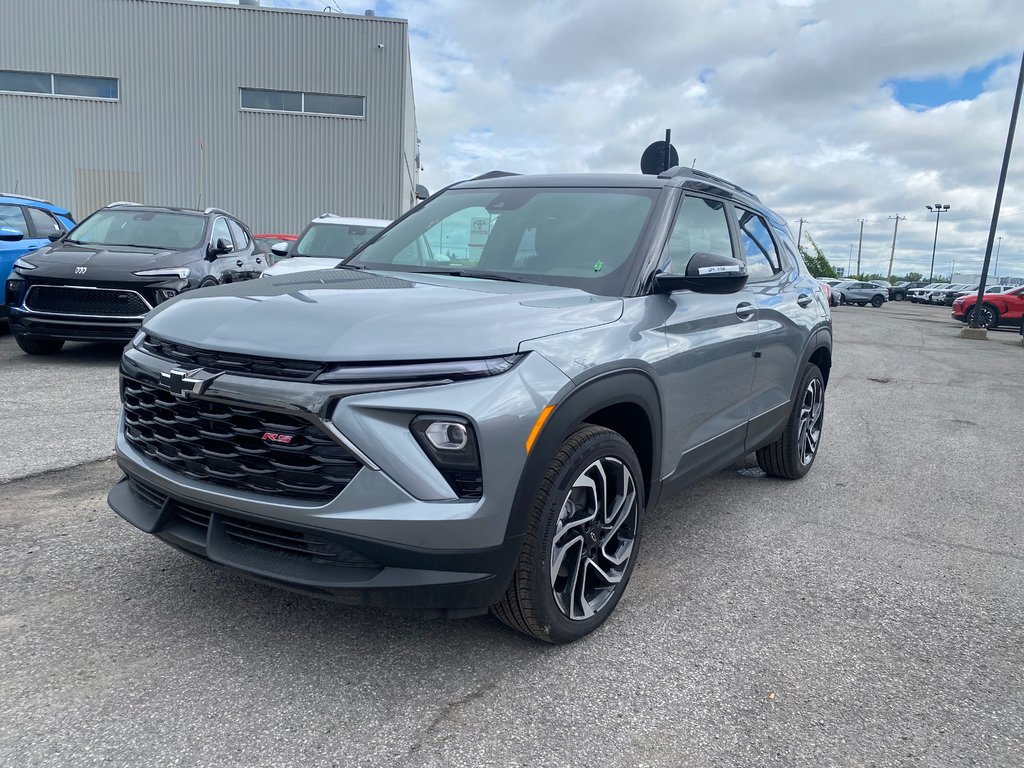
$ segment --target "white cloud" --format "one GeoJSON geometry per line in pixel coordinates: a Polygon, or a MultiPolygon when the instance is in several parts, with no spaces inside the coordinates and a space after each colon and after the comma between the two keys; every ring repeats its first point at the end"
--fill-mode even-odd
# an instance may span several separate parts
{"type": "MultiPolygon", "coordinates": [[[[959,266],[981,262],[1024,38],[1024,6],[1017,0],[862,2],[730,0],[522,0],[512,3],[496,0],[382,0],[343,10],[361,13],[364,7],[409,19],[418,120],[423,146],[423,182],[432,189],[495,167],[526,172],[637,171],[641,150],[671,127],[681,158],[751,189],[795,224],[798,217],[835,263],[845,266],[851,243],[857,243],[858,218],[866,218],[863,257],[866,269],[883,269],[888,262],[893,214],[903,214],[896,251],[896,271],[928,270],[935,222],[923,205],[938,201],[953,206],[941,222],[936,272],[947,272],[954,256],[959,266]],[[1004,60],[976,97],[928,110],[900,105],[888,83],[898,79],[955,78],[997,60],[1004,60]]],[[[1004,199],[1000,266],[1024,274],[1024,138],[1020,135],[1004,199]]],[[[324,5],[291,0],[295,7],[324,5]]]]}

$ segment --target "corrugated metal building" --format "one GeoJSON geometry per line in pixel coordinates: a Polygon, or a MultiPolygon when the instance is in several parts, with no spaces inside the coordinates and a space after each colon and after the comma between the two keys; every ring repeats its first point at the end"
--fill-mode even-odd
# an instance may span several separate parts
{"type": "Polygon", "coordinates": [[[199,208],[214,206],[232,211],[257,231],[296,232],[311,218],[326,211],[359,217],[394,218],[414,204],[419,162],[406,20],[174,0],[2,0],[0,11],[0,190],[42,197],[67,206],[80,218],[114,199],[199,208]]]}

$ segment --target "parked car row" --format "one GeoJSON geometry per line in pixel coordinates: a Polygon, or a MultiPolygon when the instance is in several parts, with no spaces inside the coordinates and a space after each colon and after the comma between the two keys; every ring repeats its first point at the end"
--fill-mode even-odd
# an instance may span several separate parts
{"type": "Polygon", "coordinates": [[[219,208],[196,210],[116,201],[76,224],[69,211],[42,200],[0,194],[0,275],[5,277],[0,316],[7,317],[17,344],[28,354],[53,354],[69,340],[126,342],[134,336],[146,314],[161,303],[185,291],[260,277],[269,270],[271,274],[335,266],[390,222],[376,219],[347,219],[327,213],[311,221],[300,237],[286,234],[253,235],[240,219],[219,208]]]}
{"type": "Polygon", "coordinates": [[[869,304],[877,308],[882,306],[888,299],[888,285],[879,283],[854,280],[820,279],[819,283],[829,286],[832,306],[847,305],[865,306],[869,304]]]}

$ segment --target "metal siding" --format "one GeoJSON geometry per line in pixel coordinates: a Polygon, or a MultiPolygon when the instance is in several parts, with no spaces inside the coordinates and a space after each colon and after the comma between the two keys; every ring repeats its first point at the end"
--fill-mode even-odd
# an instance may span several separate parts
{"type": "Polygon", "coordinates": [[[160,0],[4,0],[4,45],[0,47],[0,68],[118,77],[121,101],[114,103],[62,98],[0,94],[0,188],[41,196],[69,206],[80,217],[89,213],[76,198],[76,170],[122,172],[141,180],[143,203],[194,206],[199,204],[200,140],[205,144],[202,205],[227,208],[259,231],[299,231],[311,217],[327,211],[359,217],[394,218],[409,207],[403,162],[410,130],[415,135],[414,113],[405,102],[410,94],[406,21],[160,0]],[[365,119],[243,112],[239,109],[239,86],[366,96],[365,119]],[[61,17],[59,26],[46,20],[61,17]]]}

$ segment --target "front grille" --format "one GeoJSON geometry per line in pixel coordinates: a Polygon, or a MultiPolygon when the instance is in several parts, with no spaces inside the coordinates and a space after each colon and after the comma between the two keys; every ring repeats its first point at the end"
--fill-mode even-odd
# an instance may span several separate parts
{"type": "Polygon", "coordinates": [[[199,349],[182,344],[166,341],[148,334],[141,343],[142,349],[152,355],[190,368],[207,367],[243,375],[250,375],[268,378],[304,381],[311,381],[325,368],[323,363],[252,356],[199,349]]]}
{"type": "Polygon", "coordinates": [[[345,488],[362,466],[353,455],[318,426],[300,417],[199,399],[186,399],[158,386],[123,377],[122,386],[126,439],[136,450],[160,464],[186,477],[233,489],[245,490],[259,494],[323,502],[332,499],[345,488]],[[268,433],[291,436],[289,444],[266,442],[262,437],[268,433]]]}
{"type": "Polygon", "coordinates": [[[84,288],[65,286],[35,285],[30,287],[26,299],[26,307],[34,311],[61,314],[120,317],[136,317],[146,314],[150,308],[138,291],[127,289],[84,288]]]}

